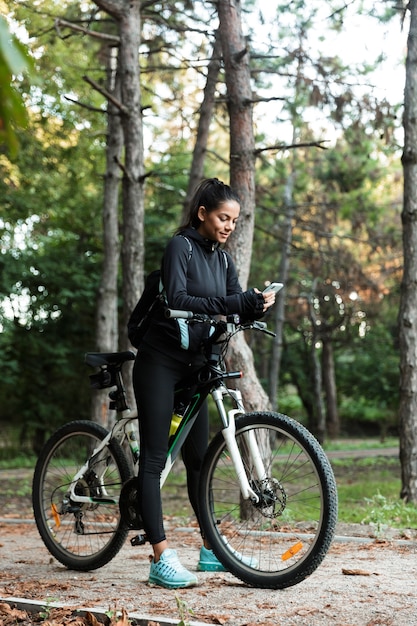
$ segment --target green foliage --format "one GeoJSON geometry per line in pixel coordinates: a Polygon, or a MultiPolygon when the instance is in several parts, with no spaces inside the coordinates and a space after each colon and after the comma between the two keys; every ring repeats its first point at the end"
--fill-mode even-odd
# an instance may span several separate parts
{"type": "MultiPolygon", "coordinates": [[[[71,36],[71,56],[67,55],[70,41],[58,38],[51,15],[62,16],[67,8],[75,20],[80,9],[70,2],[58,4],[46,1],[36,7],[14,6],[13,17],[23,25],[31,36],[31,47],[38,75],[44,78],[41,86],[22,85],[30,106],[27,133],[19,133],[20,149],[13,160],[0,155],[0,298],[0,344],[7,361],[0,384],[0,399],[4,408],[0,419],[2,424],[15,423],[19,425],[19,447],[29,445],[36,452],[50,433],[65,421],[89,414],[90,394],[87,369],[83,362],[84,352],[95,349],[94,336],[96,296],[101,268],[101,239],[102,175],[104,171],[105,117],[98,112],[104,100],[81,79],[87,65],[97,51],[98,44],[87,42],[81,35],[71,36]],[[71,102],[78,98],[91,106],[84,108],[71,102]],[[49,13],[46,21],[42,9],[49,13]]],[[[103,69],[96,68],[95,79],[103,69]]]]}
{"type": "Polygon", "coordinates": [[[332,460],[338,487],[339,507],[339,521],[347,523],[360,523],[374,525],[376,534],[383,534],[388,527],[400,529],[415,528],[417,521],[417,508],[413,505],[404,503],[399,497],[401,487],[400,476],[400,463],[398,458],[378,456],[370,456],[365,458],[337,459],[332,460]]]}
{"type": "Polygon", "coordinates": [[[395,337],[388,326],[381,324],[376,324],[368,329],[364,337],[358,337],[341,351],[337,354],[338,389],[341,400],[341,414],[348,431],[350,422],[366,428],[366,422],[376,422],[383,433],[390,427],[396,426],[396,409],[399,397],[399,360],[395,337]]]}
{"type": "MultiPolygon", "coordinates": [[[[14,298],[11,302],[11,307],[15,303],[14,317],[10,320],[10,311],[3,315],[2,323],[5,332],[0,335],[0,346],[5,359],[5,365],[0,386],[0,397],[3,407],[1,422],[12,422],[17,419],[22,426],[21,441],[33,441],[33,448],[36,453],[46,437],[59,425],[82,414],[88,416],[89,388],[86,368],[83,364],[83,353],[95,347],[90,342],[94,331],[94,304],[97,285],[95,259],[81,250],[77,240],[60,241],[52,237],[49,246],[45,244],[41,254],[36,257],[29,251],[20,257],[8,276],[13,282],[13,273],[20,274],[22,278],[14,284],[14,298]]],[[[3,256],[4,266],[8,267],[8,259],[3,256]]]]}
{"type": "Polygon", "coordinates": [[[193,611],[188,605],[186,601],[184,600],[176,593],[175,596],[177,606],[179,614],[181,619],[177,626],[189,626],[189,622],[187,620],[188,617],[193,615],[193,611]]]}
{"type": "Polygon", "coordinates": [[[376,527],[376,531],[379,536],[383,535],[386,530],[390,527],[411,528],[415,528],[417,521],[417,507],[406,503],[401,500],[393,500],[383,495],[378,491],[375,495],[370,498],[365,498],[365,516],[362,521],[363,524],[370,524],[376,527]]]}
{"type": "Polygon", "coordinates": [[[16,134],[16,128],[24,128],[27,123],[27,114],[23,97],[16,88],[13,83],[17,76],[25,72],[29,72],[33,70],[33,62],[26,49],[16,37],[10,34],[6,20],[0,15],[0,145],[5,144],[9,149],[12,156],[16,156],[18,145],[16,134]]]}

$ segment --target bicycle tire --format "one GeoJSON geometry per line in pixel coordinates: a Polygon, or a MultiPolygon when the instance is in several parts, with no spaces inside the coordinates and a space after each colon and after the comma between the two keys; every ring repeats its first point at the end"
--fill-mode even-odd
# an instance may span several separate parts
{"type": "Polygon", "coordinates": [[[94,570],[105,565],[119,552],[129,531],[122,521],[118,504],[106,502],[106,498],[117,498],[124,482],[130,478],[131,472],[124,452],[118,442],[112,440],[104,451],[78,480],[74,487],[78,494],[94,498],[94,502],[81,503],[71,502],[69,491],[73,478],[108,432],[97,423],[85,420],[77,420],[66,424],[55,432],[44,446],[38,458],[33,477],[32,502],[36,524],[41,537],[46,547],[53,556],[67,568],[80,571],[94,570]]]}
{"type": "Polygon", "coordinates": [[[323,560],[331,544],[337,520],[337,490],[332,468],[322,448],[310,432],[296,421],[282,414],[266,412],[247,414],[236,419],[236,439],[251,487],[259,497],[258,503],[248,500],[243,501],[237,476],[221,432],[217,433],[207,451],[203,464],[200,481],[200,516],[205,535],[217,557],[226,569],[242,581],[254,587],[281,589],[297,584],[313,573],[323,560]],[[250,431],[255,432],[266,470],[266,479],[260,481],[247,452],[247,436],[250,431]]]}

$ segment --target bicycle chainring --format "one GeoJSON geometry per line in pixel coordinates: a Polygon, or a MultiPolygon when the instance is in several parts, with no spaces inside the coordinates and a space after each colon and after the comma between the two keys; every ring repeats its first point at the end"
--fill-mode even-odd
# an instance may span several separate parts
{"type": "Polygon", "coordinates": [[[122,520],[130,530],[139,530],[143,529],[143,524],[138,506],[138,490],[139,486],[137,477],[133,477],[124,483],[120,494],[119,503],[119,507],[122,519],[122,520]]]}

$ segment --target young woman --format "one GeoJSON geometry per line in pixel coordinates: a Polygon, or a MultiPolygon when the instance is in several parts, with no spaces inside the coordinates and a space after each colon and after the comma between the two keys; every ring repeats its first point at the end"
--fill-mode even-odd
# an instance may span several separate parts
{"type": "MultiPolygon", "coordinates": [[[[146,534],[153,547],[154,555],[148,582],[170,588],[186,587],[198,584],[196,576],[182,566],[175,551],[169,548],[164,529],[160,492],[160,476],[164,466],[167,452],[175,384],[203,363],[201,344],[208,330],[204,325],[187,324],[182,320],[165,319],[162,313],[154,316],[150,327],[138,351],[133,371],[133,382],[138,409],[141,450],[139,465],[139,505],[146,534]]],[[[209,179],[202,182],[196,191],[191,204],[188,219],[167,245],[162,262],[161,276],[169,308],[213,315],[239,314],[248,319],[258,319],[275,301],[274,293],[262,294],[256,288],[242,292],[232,258],[220,248],[234,231],[240,212],[239,198],[229,186],[216,179],[209,179]]],[[[202,409],[183,447],[182,453],[187,473],[187,484],[189,498],[198,521],[198,483],[201,464],[208,444],[209,431],[207,406],[202,409]]],[[[203,539],[198,566],[199,571],[219,571],[224,569],[203,539]]]]}

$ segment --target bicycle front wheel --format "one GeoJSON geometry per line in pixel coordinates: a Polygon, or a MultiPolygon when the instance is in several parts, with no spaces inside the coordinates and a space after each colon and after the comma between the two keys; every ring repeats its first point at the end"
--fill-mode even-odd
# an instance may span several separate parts
{"type": "Polygon", "coordinates": [[[337,492],[333,471],[321,446],[306,428],[287,416],[267,412],[247,414],[236,419],[236,441],[243,461],[251,492],[249,499],[242,499],[239,481],[222,433],[218,433],[209,446],[202,469],[200,488],[200,512],[203,529],[214,552],[227,570],[246,583],[256,587],[282,589],[301,582],[319,566],[330,547],[337,519],[337,492]]]}
{"type": "Polygon", "coordinates": [[[36,464],[33,481],[33,507],[36,523],[42,539],[50,553],[67,568],[82,571],[92,570],[107,564],[120,550],[129,531],[122,522],[118,502],[122,485],[131,475],[126,457],[120,445],[114,439],[98,454],[93,453],[109,432],[95,422],[80,420],[68,423],[55,432],[43,448],[36,464]]]}

